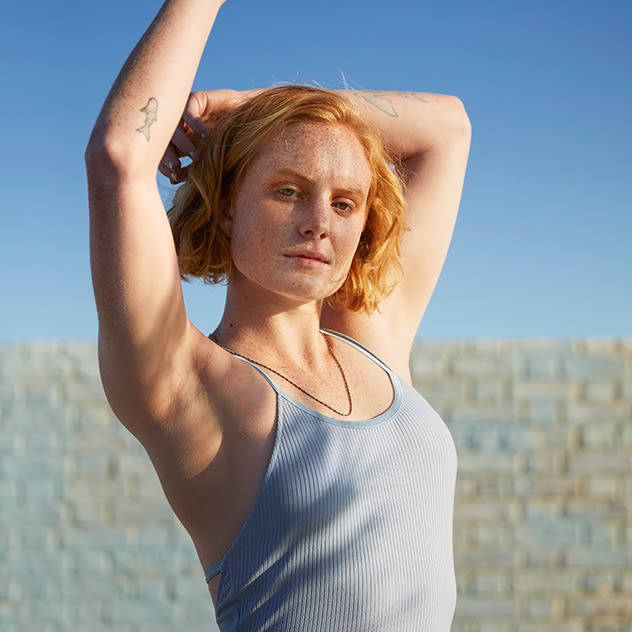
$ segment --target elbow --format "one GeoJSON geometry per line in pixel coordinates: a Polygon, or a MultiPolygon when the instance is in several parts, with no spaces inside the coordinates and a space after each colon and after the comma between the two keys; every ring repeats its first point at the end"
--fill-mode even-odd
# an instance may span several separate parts
{"type": "Polygon", "coordinates": [[[446,96],[446,101],[444,111],[444,118],[442,128],[442,136],[451,140],[458,140],[465,141],[469,144],[471,137],[472,129],[470,119],[464,104],[457,96],[446,96]]]}
{"type": "Polygon", "coordinates": [[[469,153],[472,132],[472,128],[470,119],[464,104],[458,97],[452,96],[445,96],[442,105],[440,114],[437,118],[437,124],[434,130],[433,138],[430,142],[429,150],[454,151],[469,153]]]}
{"type": "Polygon", "coordinates": [[[458,104],[458,119],[457,127],[461,135],[467,138],[468,142],[471,139],[472,131],[471,121],[468,114],[464,104],[461,100],[457,98],[458,104]]]}
{"type": "Polygon", "coordinates": [[[95,129],[90,137],[84,156],[88,177],[100,175],[102,176],[108,173],[114,173],[119,170],[122,164],[122,160],[120,156],[120,151],[107,135],[100,133],[95,129]]]}
{"type": "Polygon", "coordinates": [[[98,178],[140,178],[145,177],[154,178],[157,165],[152,169],[153,160],[134,147],[133,142],[112,130],[103,127],[97,124],[94,129],[85,150],[84,158],[88,176],[94,176],[98,178]]]}
{"type": "Polygon", "coordinates": [[[412,144],[410,155],[420,155],[437,150],[442,150],[458,147],[469,148],[471,136],[471,122],[463,102],[458,97],[450,95],[431,95],[424,112],[420,116],[418,121],[410,130],[409,140],[412,144]]]}
{"type": "Polygon", "coordinates": [[[117,141],[106,133],[96,128],[93,131],[85,151],[84,157],[86,168],[88,175],[101,174],[119,171],[122,167],[124,163],[123,152],[117,141]]]}

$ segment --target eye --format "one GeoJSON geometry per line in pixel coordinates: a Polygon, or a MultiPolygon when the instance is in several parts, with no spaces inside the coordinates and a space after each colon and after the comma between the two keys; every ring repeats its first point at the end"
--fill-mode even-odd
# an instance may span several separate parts
{"type": "Polygon", "coordinates": [[[290,197],[294,196],[298,194],[298,192],[294,187],[290,186],[281,186],[277,188],[277,190],[281,195],[286,197],[290,197]]]}
{"type": "Polygon", "coordinates": [[[342,200],[333,202],[333,206],[344,213],[348,213],[352,212],[355,207],[355,205],[349,202],[342,200]]]}

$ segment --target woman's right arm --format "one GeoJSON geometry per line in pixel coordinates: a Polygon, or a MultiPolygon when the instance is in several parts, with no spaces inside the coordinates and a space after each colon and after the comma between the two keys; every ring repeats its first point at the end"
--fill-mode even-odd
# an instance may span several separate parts
{"type": "Polygon", "coordinates": [[[141,433],[148,420],[167,419],[195,367],[195,350],[203,337],[187,320],[172,233],[157,189],[156,171],[184,109],[207,38],[223,0],[167,0],[131,54],[117,78],[97,120],[86,151],[90,212],[90,241],[92,276],[99,321],[99,358],[104,388],[115,413],[136,434],[141,433]]]}

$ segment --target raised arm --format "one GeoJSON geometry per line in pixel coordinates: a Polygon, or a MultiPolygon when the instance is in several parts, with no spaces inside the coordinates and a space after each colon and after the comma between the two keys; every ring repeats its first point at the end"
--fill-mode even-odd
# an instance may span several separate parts
{"type": "Polygon", "coordinates": [[[186,317],[173,239],[156,184],[156,170],[181,117],[207,37],[223,0],[167,0],[121,70],[94,127],[86,153],[90,209],[90,241],[93,282],[99,320],[99,356],[104,387],[115,412],[133,432],[139,432],[144,418],[160,418],[166,415],[193,361],[192,351],[197,334],[186,317]]]}
{"type": "Polygon", "coordinates": [[[470,142],[470,123],[462,103],[457,97],[422,93],[390,92],[345,92],[365,118],[369,120],[397,161],[406,184],[407,222],[410,229],[404,236],[401,249],[404,278],[390,297],[383,302],[379,311],[369,316],[363,313],[323,312],[323,324],[346,332],[363,342],[404,375],[408,374],[408,356],[418,327],[438,279],[449,247],[460,201],[470,142]]]}

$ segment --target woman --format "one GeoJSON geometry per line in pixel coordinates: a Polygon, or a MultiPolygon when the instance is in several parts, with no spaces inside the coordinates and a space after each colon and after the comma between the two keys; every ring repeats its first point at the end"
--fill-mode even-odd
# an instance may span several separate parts
{"type": "Polygon", "coordinates": [[[86,154],[90,199],[92,272],[99,318],[99,357],[104,389],[116,415],[147,449],[172,508],[190,534],[204,568],[221,630],[330,630],[449,631],[455,600],[451,521],[456,463],[453,444],[440,418],[411,387],[408,360],[414,336],[445,259],[458,208],[469,145],[469,123],[460,100],[450,96],[403,93],[337,93],[296,87],[241,93],[225,90],[187,95],[221,0],[167,0],[121,71],[97,121],[86,154]],[[228,281],[226,304],[221,323],[209,338],[186,319],[180,274],[228,281]],[[185,179],[167,219],[155,183],[157,167],[175,182],[185,179]],[[195,157],[187,172],[177,159],[188,153],[195,157]]]}

